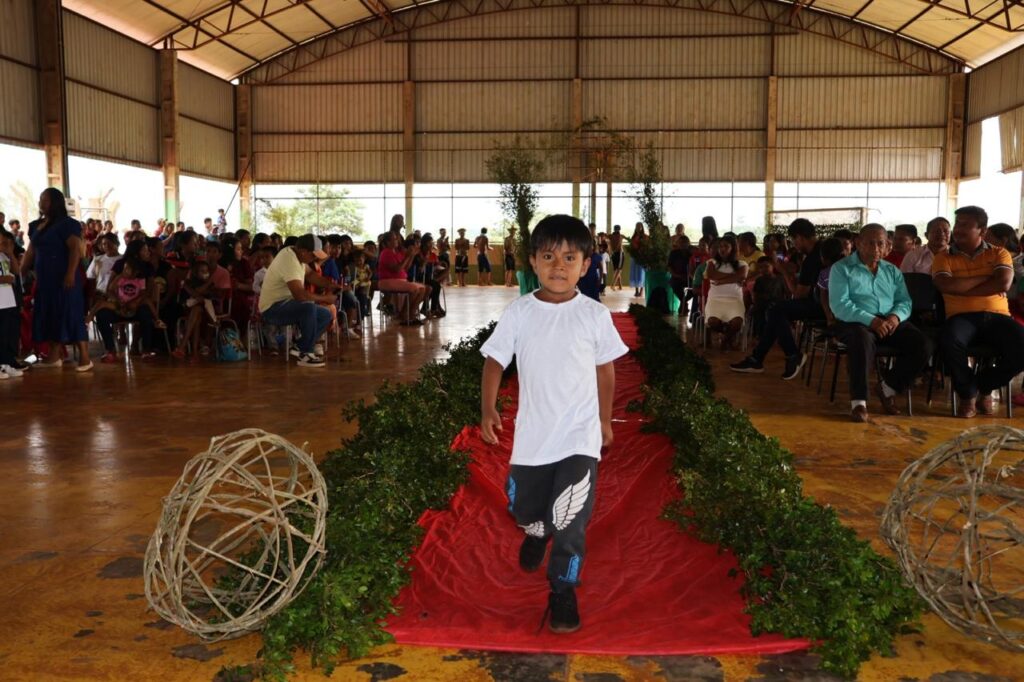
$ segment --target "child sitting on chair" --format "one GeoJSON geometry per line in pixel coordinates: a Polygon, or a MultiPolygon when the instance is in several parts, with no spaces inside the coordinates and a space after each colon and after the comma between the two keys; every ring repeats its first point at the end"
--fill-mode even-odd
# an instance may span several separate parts
{"type": "Polygon", "coordinates": [[[91,323],[99,311],[105,309],[112,310],[122,317],[129,318],[134,317],[140,305],[145,305],[150,309],[154,322],[154,327],[161,329],[166,328],[166,324],[159,319],[156,303],[146,290],[146,279],[138,276],[135,265],[129,260],[125,260],[121,273],[113,276],[107,287],[107,294],[103,296],[98,296],[96,301],[88,313],[85,320],[87,324],[91,323]]]}
{"type": "MultiPolygon", "coordinates": [[[[192,361],[198,360],[200,349],[200,337],[201,327],[200,322],[204,309],[212,322],[216,323],[218,318],[213,303],[214,292],[209,263],[205,260],[199,259],[192,263],[189,276],[183,285],[181,294],[184,306],[189,310],[185,333],[182,340],[191,344],[192,356],[192,361]]],[[[178,359],[186,356],[180,346],[171,354],[178,359]]]]}

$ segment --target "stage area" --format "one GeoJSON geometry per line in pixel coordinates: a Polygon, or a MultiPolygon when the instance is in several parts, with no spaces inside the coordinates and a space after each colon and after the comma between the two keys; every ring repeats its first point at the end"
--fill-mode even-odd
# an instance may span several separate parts
{"type": "MultiPolygon", "coordinates": [[[[92,374],[80,375],[70,370],[32,371],[21,379],[0,383],[4,430],[0,438],[0,584],[0,680],[212,680],[222,667],[251,662],[259,646],[258,636],[206,646],[148,613],[141,580],[142,555],[165,495],[189,457],[205,448],[210,436],[256,425],[323,453],[351,431],[339,414],[343,402],[372,395],[380,381],[409,379],[423,363],[443,356],[442,346],[494,318],[516,293],[504,288],[448,290],[448,317],[421,328],[378,327],[361,340],[347,342],[324,369],[301,369],[270,356],[249,363],[189,365],[164,361],[98,367],[92,374]]],[[[763,376],[734,375],[725,366],[740,354],[710,353],[720,394],[749,412],[756,426],[794,451],[808,493],[838,509],[843,519],[881,551],[887,551],[877,537],[879,514],[904,464],[961,430],[965,422],[952,420],[942,401],[928,408],[918,399],[914,417],[873,417],[873,423],[858,426],[847,421],[844,382],[835,406],[801,384],[780,382],[778,358],[773,354],[763,376]]],[[[599,657],[580,655],[495,653],[392,645],[339,667],[332,680],[563,680],[575,682],[661,680],[829,680],[815,671],[815,657],[799,653],[768,656],[599,657]]],[[[862,680],[1024,680],[1023,659],[958,635],[934,617],[926,617],[924,633],[900,638],[896,657],[872,659],[862,670],[862,680]]],[[[613,310],[625,310],[631,301],[626,291],[612,293],[606,301],[613,310]]],[[[323,680],[300,654],[298,679],[323,680]]]]}

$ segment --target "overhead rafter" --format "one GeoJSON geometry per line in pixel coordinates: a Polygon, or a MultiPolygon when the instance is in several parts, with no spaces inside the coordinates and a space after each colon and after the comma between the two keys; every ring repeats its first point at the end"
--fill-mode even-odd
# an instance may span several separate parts
{"type": "MultiPolygon", "coordinates": [[[[195,27],[197,39],[200,32],[211,40],[207,42],[217,42],[257,64],[261,63],[258,58],[238,48],[223,40],[221,36],[207,30],[198,25],[193,26],[192,22],[188,19],[167,8],[160,3],[153,0],[142,0],[143,3],[159,10],[177,20],[185,25],[184,29],[190,26],[195,27]]],[[[171,46],[165,37],[153,43],[154,47],[170,48],[171,46]]]]}
{"type": "Polygon", "coordinates": [[[956,3],[949,0],[919,0],[929,5],[939,7],[943,10],[1008,32],[1024,32],[1024,0],[976,0],[974,8],[969,0],[962,0],[962,3],[956,3]],[[1014,22],[1012,10],[1017,10],[1018,19],[1014,22]]]}
{"type": "MultiPolygon", "coordinates": [[[[629,5],[697,10],[745,18],[823,36],[870,51],[926,74],[946,74],[962,71],[964,64],[962,60],[909,38],[811,6],[810,2],[801,2],[799,8],[794,8],[794,3],[775,0],[630,0],[629,5]]],[[[328,31],[303,45],[303,51],[286,50],[264,60],[242,74],[243,80],[250,83],[272,82],[317,61],[365,44],[419,28],[458,19],[501,12],[553,7],[622,4],[613,0],[442,0],[408,7],[390,13],[390,21],[379,14],[336,31],[328,31]]],[[[1001,0],[1005,2],[1018,2],[1022,0],[1001,0]]]]}

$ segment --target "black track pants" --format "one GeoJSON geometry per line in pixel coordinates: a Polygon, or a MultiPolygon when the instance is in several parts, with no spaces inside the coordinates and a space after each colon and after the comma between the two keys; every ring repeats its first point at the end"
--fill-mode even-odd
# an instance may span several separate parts
{"type": "Polygon", "coordinates": [[[553,591],[558,592],[572,588],[578,583],[585,554],[585,531],[593,509],[598,460],[588,456],[574,455],[555,463],[537,466],[513,465],[506,485],[509,502],[509,510],[528,536],[552,538],[551,553],[548,562],[547,575],[553,591]]]}

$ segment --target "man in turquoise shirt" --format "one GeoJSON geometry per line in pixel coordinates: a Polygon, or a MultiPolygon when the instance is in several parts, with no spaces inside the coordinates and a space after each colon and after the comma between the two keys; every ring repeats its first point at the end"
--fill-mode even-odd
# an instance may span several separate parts
{"type": "Polygon", "coordinates": [[[907,390],[925,365],[928,357],[927,340],[920,330],[908,322],[912,309],[911,301],[902,273],[895,265],[883,260],[887,243],[886,232],[880,224],[869,224],[863,227],[858,238],[856,251],[833,265],[829,276],[829,305],[838,322],[838,337],[847,347],[849,380],[851,396],[851,418],[858,422],[867,422],[868,373],[875,362],[876,347],[880,344],[896,352],[893,368],[882,372],[876,390],[884,411],[891,415],[899,414],[894,396],[907,390]]]}

